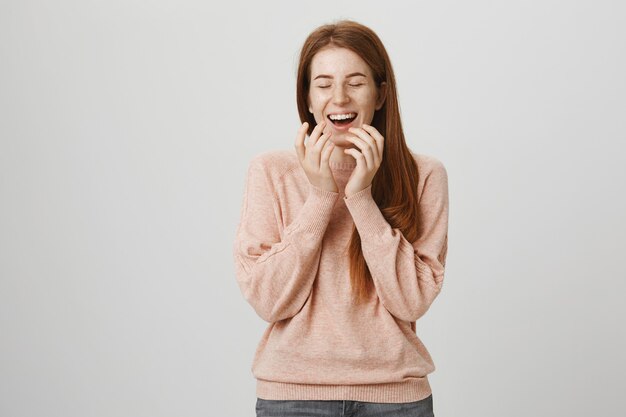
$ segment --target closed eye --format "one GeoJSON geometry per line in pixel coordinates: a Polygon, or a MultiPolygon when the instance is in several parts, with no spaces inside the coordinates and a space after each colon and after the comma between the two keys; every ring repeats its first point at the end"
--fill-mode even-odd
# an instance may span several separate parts
{"type": "MultiPolygon", "coordinates": [[[[358,87],[364,85],[364,83],[360,83],[358,84],[349,84],[349,86],[354,87],[358,87]]],[[[329,85],[325,85],[323,86],[317,86],[318,88],[322,88],[322,89],[331,87],[329,85]]]]}

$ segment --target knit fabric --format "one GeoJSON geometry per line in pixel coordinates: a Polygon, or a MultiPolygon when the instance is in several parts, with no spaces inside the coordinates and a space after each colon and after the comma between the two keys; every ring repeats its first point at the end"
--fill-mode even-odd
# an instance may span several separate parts
{"type": "Polygon", "coordinates": [[[344,188],[357,162],[329,163],[340,192],[330,192],[312,185],[301,166],[295,150],[274,150],[255,155],[249,164],[240,217],[233,248],[237,283],[245,299],[262,319],[269,323],[257,347],[251,370],[257,381],[257,398],[277,400],[347,400],[392,403],[419,401],[432,393],[427,375],[435,370],[434,361],[416,333],[415,322],[425,314],[442,288],[447,251],[448,199],[447,171],[441,161],[431,156],[413,153],[419,172],[418,192],[421,221],[420,236],[415,242],[408,242],[401,231],[390,226],[372,197],[370,186],[349,197],[344,196],[344,188]],[[347,247],[354,224],[358,229],[365,260],[372,275],[375,289],[367,303],[359,306],[352,302],[347,247]]]}

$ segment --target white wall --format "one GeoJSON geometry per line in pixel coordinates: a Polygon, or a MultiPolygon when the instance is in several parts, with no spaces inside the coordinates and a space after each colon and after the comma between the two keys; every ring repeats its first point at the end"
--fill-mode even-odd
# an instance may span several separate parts
{"type": "Polygon", "coordinates": [[[450,197],[449,251],[444,289],[417,329],[438,367],[430,376],[436,416],[622,416],[626,271],[624,266],[626,129],[626,5],[618,1],[445,1],[393,2],[353,1],[213,3],[205,1],[31,1],[1,1],[0,7],[0,416],[254,416],[255,384],[250,368],[255,348],[266,324],[243,299],[235,280],[231,252],[249,158],[263,150],[292,148],[298,123],[295,101],[295,72],[299,48],[311,29],[339,18],[352,18],[373,28],[386,45],[396,72],[404,126],[411,149],[440,158],[448,168],[450,197]]]}

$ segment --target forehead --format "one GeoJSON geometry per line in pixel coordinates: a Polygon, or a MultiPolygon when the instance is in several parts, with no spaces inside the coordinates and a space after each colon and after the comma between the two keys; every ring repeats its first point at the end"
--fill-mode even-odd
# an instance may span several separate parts
{"type": "Polygon", "coordinates": [[[327,47],[322,49],[314,55],[311,64],[311,79],[320,74],[325,74],[339,77],[354,72],[361,72],[371,77],[371,70],[365,61],[356,53],[351,50],[345,48],[331,47],[327,47]]]}

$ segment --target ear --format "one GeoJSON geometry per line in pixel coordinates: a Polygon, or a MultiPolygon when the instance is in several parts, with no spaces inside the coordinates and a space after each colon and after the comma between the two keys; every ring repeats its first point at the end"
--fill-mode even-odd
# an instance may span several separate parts
{"type": "Polygon", "coordinates": [[[380,110],[382,107],[385,101],[387,93],[387,83],[383,81],[380,85],[378,89],[378,96],[376,106],[376,110],[380,110]]]}

